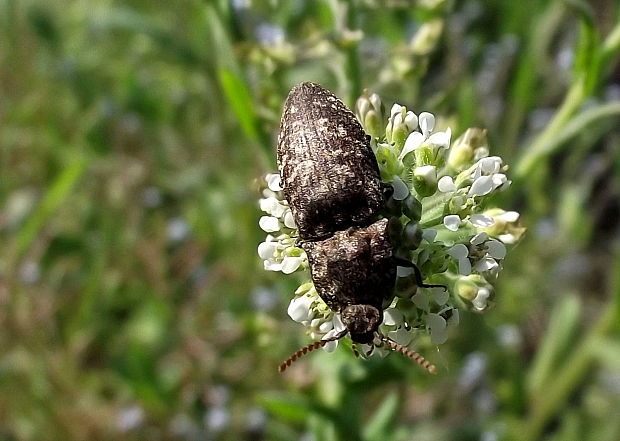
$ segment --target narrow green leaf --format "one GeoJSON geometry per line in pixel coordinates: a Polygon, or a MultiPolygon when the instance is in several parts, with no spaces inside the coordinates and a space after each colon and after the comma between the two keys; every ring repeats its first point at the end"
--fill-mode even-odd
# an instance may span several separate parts
{"type": "Polygon", "coordinates": [[[266,396],[262,396],[259,400],[259,403],[268,411],[278,418],[287,421],[294,423],[304,423],[310,413],[310,407],[307,401],[289,396],[279,395],[270,395],[266,396]]]}
{"type": "Polygon", "coordinates": [[[27,222],[20,230],[17,237],[17,250],[16,255],[19,256],[31,244],[45,224],[64,200],[68,197],[75,185],[86,169],[86,163],[83,158],[79,157],[59,174],[35,211],[29,218],[27,222]]]}
{"type": "Polygon", "coordinates": [[[390,438],[389,434],[391,433],[398,415],[399,405],[399,397],[396,392],[392,392],[386,397],[370,420],[363,429],[363,439],[366,441],[382,441],[390,438]]]}
{"type": "Polygon", "coordinates": [[[242,80],[230,70],[222,68],[219,72],[219,82],[224,94],[236,116],[240,124],[243,131],[248,138],[254,141],[258,140],[257,120],[250,91],[244,81],[242,80]]]}
{"type": "Polygon", "coordinates": [[[533,397],[544,392],[544,387],[548,380],[553,374],[564,352],[567,348],[572,340],[578,326],[581,309],[581,303],[579,299],[576,295],[568,295],[562,299],[560,303],[556,306],[552,313],[546,333],[537,353],[527,379],[527,389],[530,396],[533,397]]]}

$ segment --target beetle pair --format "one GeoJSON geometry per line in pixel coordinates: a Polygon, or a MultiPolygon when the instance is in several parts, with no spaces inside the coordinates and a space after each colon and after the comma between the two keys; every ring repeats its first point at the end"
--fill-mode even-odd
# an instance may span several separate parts
{"type": "Polygon", "coordinates": [[[396,257],[388,232],[388,219],[379,217],[385,207],[385,197],[376,159],[370,146],[370,140],[352,112],[334,94],[317,84],[305,82],[293,87],[285,103],[278,142],[277,159],[285,195],[298,228],[303,248],[307,254],[313,283],[319,295],[334,312],[340,313],[345,329],[333,337],[315,342],[301,349],[280,365],[280,372],[302,355],[349,334],[354,343],[368,344],[376,340],[416,361],[430,372],[435,373],[435,366],[416,353],[381,334],[378,329],[383,319],[383,301],[392,297],[396,276],[397,265],[413,267],[419,287],[445,287],[441,285],[424,285],[418,268],[412,263],[396,257]]]}

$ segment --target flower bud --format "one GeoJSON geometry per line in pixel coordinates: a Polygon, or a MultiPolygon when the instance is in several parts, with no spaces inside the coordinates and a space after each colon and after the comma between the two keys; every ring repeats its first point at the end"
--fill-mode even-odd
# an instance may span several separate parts
{"type": "Polygon", "coordinates": [[[383,134],[383,129],[382,124],[385,117],[385,108],[378,94],[375,93],[369,94],[366,89],[356,102],[356,115],[366,133],[375,138],[380,138],[383,134]]]}
{"type": "Polygon", "coordinates": [[[493,218],[494,224],[484,229],[490,236],[496,237],[505,244],[513,244],[517,242],[525,232],[526,228],[519,226],[519,213],[515,211],[506,211],[499,208],[495,208],[484,211],[484,214],[493,218]]]}
{"type": "Polygon", "coordinates": [[[393,145],[397,151],[401,151],[408,136],[418,125],[418,118],[413,112],[407,111],[405,107],[395,103],[391,110],[391,114],[386,127],[386,139],[389,144],[393,145]]]}
{"type": "Polygon", "coordinates": [[[403,233],[403,245],[410,249],[417,249],[421,242],[422,238],[422,229],[417,221],[409,221],[405,227],[403,233]]]}
{"type": "Polygon", "coordinates": [[[461,171],[470,166],[475,159],[475,150],[481,147],[487,148],[487,142],[486,131],[478,128],[468,128],[452,145],[448,158],[448,165],[455,170],[461,171]]]}
{"type": "Polygon", "coordinates": [[[444,21],[438,18],[429,21],[421,26],[414,36],[410,44],[411,50],[414,55],[428,55],[435,49],[441,37],[443,31],[444,21]]]}
{"type": "Polygon", "coordinates": [[[471,275],[460,277],[455,284],[455,292],[460,299],[463,300],[466,306],[473,311],[478,312],[482,312],[488,309],[493,303],[492,301],[495,295],[494,288],[481,276],[477,274],[471,274],[471,275]]]}
{"type": "Polygon", "coordinates": [[[403,202],[402,206],[403,214],[413,221],[419,221],[421,218],[422,209],[422,205],[420,201],[412,195],[410,194],[403,202]]]}
{"type": "Polygon", "coordinates": [[[436,168],[430,164],[425,166],[418,167],[414,170],[413,183],[414,189],[421,198],[433,195],[437,190],[437,179],[436,168]]]}

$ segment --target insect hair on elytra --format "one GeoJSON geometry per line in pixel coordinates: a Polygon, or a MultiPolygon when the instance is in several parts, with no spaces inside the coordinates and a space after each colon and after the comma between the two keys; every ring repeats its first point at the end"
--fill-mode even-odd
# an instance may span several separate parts
{"type": "MultiPolygon", "coordinates": [[[[375,331],[375,336],[382,343],[386,345],[391,349],[404,355],[418,364],[431,374],[437,374],[436,366],[417,352],[412,350],[375,331]]],[[[302,356],[316,349],[324,347],[329,342],[338,340],[347,334],[349,330],[345,330],[340,333],[327,339],[316,341],[300,349],[290,356],[289,358],[279,365],[279,372],[281,373],[294,362],[302,356]]],[[[354,342],[353,351],[356,357],[360,357],[354,342]]],[[[372,352],[372,348],[367,355],[372,352]]]]}

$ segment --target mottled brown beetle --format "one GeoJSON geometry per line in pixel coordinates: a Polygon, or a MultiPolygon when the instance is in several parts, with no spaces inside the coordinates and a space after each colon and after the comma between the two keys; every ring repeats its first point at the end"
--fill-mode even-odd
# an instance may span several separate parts
{"type": "Polygon", "coordinates": [[[378,329],[383,319],[383,302],[393,296],[397,265],[414,267],[418,286],[427,287],[439,286],[423,284],[419,270],[412,263],[396,258],[387,230],[388,220],[379,218],[385,205],[384,186],[381,182],[377,162],[370,145],[370,140],[352,112],[334,94],[317,84],[305,82],[294,87],[290,92],[284,106],[278,142],[277,159],[285,195],[298,228],[302,247],[307,253],[312,279],[319,295],[333,311],[340,313],[345,330],[331,338],[312,343],[298,351],[279,366],[281,372],[300,356],[348,334],[355,343],[371,343],[376,339],[393,349],[411,358],[431,372],[435,372],[435,366],[418,354],[380,334],[378,329]]]}

